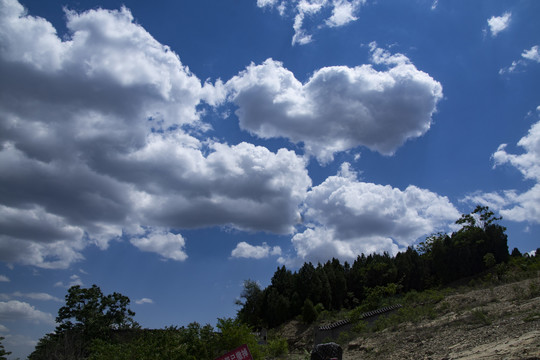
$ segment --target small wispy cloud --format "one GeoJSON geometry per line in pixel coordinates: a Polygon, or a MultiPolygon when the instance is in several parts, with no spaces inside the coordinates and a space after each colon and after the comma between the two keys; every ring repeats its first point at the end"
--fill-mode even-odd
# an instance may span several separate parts
{"type": "Polygon", "coordinates": [[[10,300],[14,298],[24,298],[33,300],[44,301],[49,301],[62,302],[63,300],[57,297],[51,295],[47,293],[35,292],[28,293],[24,293],[17,291],[18,292],[8,293],[0,293],[0,300],[10,300]]]}
{"type": "Polygon", "coordinates": [[[63,287],[68,288],[76,285],[83,286],[83,283],[81,279],[78,275],[74,274],[75,275],[70,276],[70,281],[67,283],[65,283],[61,281],[58,282],[53,286],[58,287],[63,287]]]}
{"type": "Polygon", "coordinates": [[[538,45],[534,45],[528,50],[524,50],[521,55],[522,58],[517,60],[513,61],[511,65],[507,67],[499,69],[499,74],[502,75],[506,73],[510,73],[519,72],[521,68],[525,66],[532,61],[533,62],[540,63],[540,49],[538,45]]]}
{"type": "Polygon", "coordinates": [[[291,0],[257,0],[257,6],[263,8],[265,7],[276,8],[282,17],[293,12],[294,20],[293,28],[295,32],[292,41],[292,45],[304,45],[313,41],[311,32],[315,29],[306,29],[306,19],[315,19],[323,14],[323,19],[328,12],[332,14],[324,20],[322,24],[316,20],[315,23],[319,23],[318,28],[326,26],[331,28],[343,26],[352,22],[358,20],[357,14],[361,6],[365,4],[367,0],[303,0],[299,1],[291,0]]]}
{"type": "Polygon", "coordinates": [[[264,243],[260,246],[251,245],[245,242],[240,242],[232,252],[231,256],[235,258],[246,258],[261,259],[269,257],[270,255],[274,255],[278,256],[281,255],[281,249],[279,246],[271,247],[266,243],[264,243]]]}
{"type": "Polygon", "coordinates": [[[39,323],[54,324],[54,318],[52,314],[48,313],[38,310],[33,306],[25,302],[15,301],[17,300],[12,300],[5,302],[0,302],[0,320],[5,321],[12,321],[16,322],[23,321],[30,321],[35,323],[39,323]]]}
{"type": "Polygon", "coordinates": [[[17,292],[13,293],[14,298],[15,297],[25,298],[34,300],[45,301],[49,301],[62,302],[63,300],[57,297],[51,295],[47,293],[40,293],[42,292],[34,293],[36,292],[26,293],[17,292]]]}
{"type": "Polygon", "coordinates": [[[148,298],[141,298],[143,299],[136,300],[135,303],[139,305],[146,304],[152,304],[155,302],[152,299],[148,298]]]}
{"type": "Polygon", "coordinates": [[[10,282],[10,280],[7,276],[3,275],[0,275],[0,282],[10,282]]]}

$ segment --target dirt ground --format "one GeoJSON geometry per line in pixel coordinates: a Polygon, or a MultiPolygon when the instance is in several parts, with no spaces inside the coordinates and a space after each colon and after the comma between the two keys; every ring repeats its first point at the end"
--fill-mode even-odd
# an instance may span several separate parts
{"type": "MultiPolygon", "coordinates": [[[[535,278],[498,286],[449,295],[437,305],[437,316],[431,320],[427,319],[416,323],[405,323],[377,332],[364,334],[344,344],[344,360],[359,359],[429,359],[434,360],[453,359],[540,359],[540,276],[535,278]]],[[[286,324],[279,333],[287,339],[292,350],[288,359],[310,359],[305,350],[312,348],[314,329],[296,321],[286,324]]]]}

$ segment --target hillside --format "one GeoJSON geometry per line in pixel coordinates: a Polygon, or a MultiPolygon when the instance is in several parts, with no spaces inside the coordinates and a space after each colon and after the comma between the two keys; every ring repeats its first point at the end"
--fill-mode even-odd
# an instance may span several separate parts
{"type": "MultiPolygon", "coordinates": [[[[418,311],[409,321],[399,322],[407,316],[396,313],[374,323],[381,330],[367,329],[362,331],[341,334],[338,341],[344,348],[344,360],[355,359],[431,359],[435,360],[450,359],[540,359],[540,272],[536,277],[507,284],[477,289],[468,287],[453,291],[438,299],[427,312],[418,311]]],[[[287,339],[292,349],[288,359],[306,359],[305,349],[310,349],[313,344],[314,325],[310,327],[294,320],[281,327],[278,333],[287,339]]],[[[418,303],[408,310],[425,307],[427,303],[418,303]]]]}

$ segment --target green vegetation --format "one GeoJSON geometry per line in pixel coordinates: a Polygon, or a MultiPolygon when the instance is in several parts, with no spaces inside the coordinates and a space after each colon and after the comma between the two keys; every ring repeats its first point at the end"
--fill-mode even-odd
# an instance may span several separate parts
{"type": "Polygon", "coordinates": [[[305,323],[310,324],[314,322],[317,318],[318,314],[311,300],[307,298],[304,302],[304,305],[302,309],[302,319],[305,323]]]}
{"type": "MultiPolygon", "coordinates": [[[[210,325],[202,326],[196,322],[183,327],[170,327],[154,330],[142,329],[134,320],[135,313],[129,309],[130,298],[118,293],[106,295],[95,285],[87,289],[76,286],[70,288],[56,319],[58,325],[54,333],[44,335],[28,360],[67,359],[104,360],[161,359],[211,360],[246,343],[255,359],[279,359],[287,356],[289,349],[288,342],[273,331],[266,345],[260,345],[254,331],[264,328],[274,329],[288,320],[296,318],[307,324],[348,318],[353,324],[350,330],[339,335],[338,342],[345,344],[359,334],[387,329],[396,330],[401,323],[416,323],[450,311],[450,304],[443,300],[450,293],[449,287],[464,284],[487,287],[532,277],[540,271],[540,248],[534,257],[522,254],[515,248],[509,256],[505,228],[497,224],[498,220],[488,208],[479,206],[470,215],[464,215],[456,222],[463,227],[452,235],[438,234],[429,237],[415,248],[411,247],[393,257],[386,253],[382,254],[360,255],[352,265],[342,264],[336,259],[315,266],[307,262],[294,274],[283,266],[277,269],[271,280],[271,285],[262,290],[256,281],[247,280],[236,304],[240,307],[236,318],[217,319],[216,330],[210,325]],[[368,321],[361,317],[366,311],[401,303],[401,309],[368,321]]],[[[489,313],[481,307],[486,304],[476,304],[467,321],[473,326],[488,326],[492,320],[489,313]]],[[[540,281],[531,281],[528,287],[515,287],[515,301],[522,301],[540,295],[540,281]]],[[[9,354],[3,348],[0,337],[0,360],[9,354]]],[[[537,313],[524,321],[534,321],[537,313]]]]}
{"type": "Polygon", "coordinates": [[[274,335],[266,346],[258,345],[258,339],[249,326],[238,319],[225,318],[217,320],[216,330],[210,325],[202,326],[195,322],[185,327],[170,327],[154,330],[142,329],[133,319],[134,313],[128,307],[130,302],[128,298],[118,293],[104,295],[99,287],[94,284],[91,288],[71,287],[66,296],[66,304],[59,309],[57,320],[59,324],[55,332],[44,336],[39,342],[34,352],[29,356],[29,360],[65,359],[108,360],[170,359],[175,360],[212,360],[221,355],[246,343],[254,359],[279,358],[288,353],[288,345],[285,339],[274,335]]]}
{"type": "Polygon", "coordinates": [[[247,281],[242,296],[244,301],[237,303],[242,307],[237,314],[240,320],[256,328],[265,327],[273,328],[300,315],[306,323],[314,321],[314,313],[309,304],[321,304],[326,310],[335,312],[344,309],[351,309],[361,306],[358,312],[364,312],[383,306],[389,305],[388,300],[397,295],[443,286],[464,278],[474,276],[493,269],[504,272],[503,268],[497,267],[509,260],[506,229],[497,223],[500,219],[486,207],[479,206],[470,214],[463,215],[455,222],[463,227],[452,235],[438,234],[429,237],[415,248],[411,247],[392,258],[387,252],[382,254],[360,255],[351,266],[346,262],[342,265],[337,258],[315,267],[312,263],[306,263],[296,272],[292,272],[283,266],[277,269],[271,280],[271,285],[262,290],[254,281],[247,281]]]}

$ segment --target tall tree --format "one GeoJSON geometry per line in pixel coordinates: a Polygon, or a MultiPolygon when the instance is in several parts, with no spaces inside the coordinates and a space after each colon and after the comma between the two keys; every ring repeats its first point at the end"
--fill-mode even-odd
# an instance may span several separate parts
{"type": "Polygon", "coordinates": [[[138,325],[133,319],[135,313],[128,308],[130,301],[128,297],[116,292],[109,295],[104,295],[98,286],[94,285],[90,288],[82,288],[78,285],[70,287],[65,298],[66,304],[59,309],[56,321],[58,323],[57,332],[77,328],[89,335],[97,335],[105,330],[116,329],[121,329],[138,327],[138,325]]]}
{"type": "Polygon", "coordinates": [[[29,355],[29,360],[68,359],[72,360],[87,359],[90,354],[90,346],[95,339],[109,339],[111,330],[119,329],[136,328],[140,326],[132,319],[135,313],[128,308],[130,302],[129,298],[119,293],[104,295],[99,287],[94,285],[90,288],[82,288],[77,285],[70,288],[65,298],[66,304],[59,309],[56,321],[58,325],[54,333],[45,335],[38,343],[33,353],[29,355]]]}
{"type": "Polygon", "coordinates": [[[263,292],[257,282],[249,279],[244,282],[244,288],[240,296],[242,300],[237,300],[235,305],[242,306],[238,312],[237,316],[240,321],[254,327],[260,327],[262,323],[263,292]]]}

